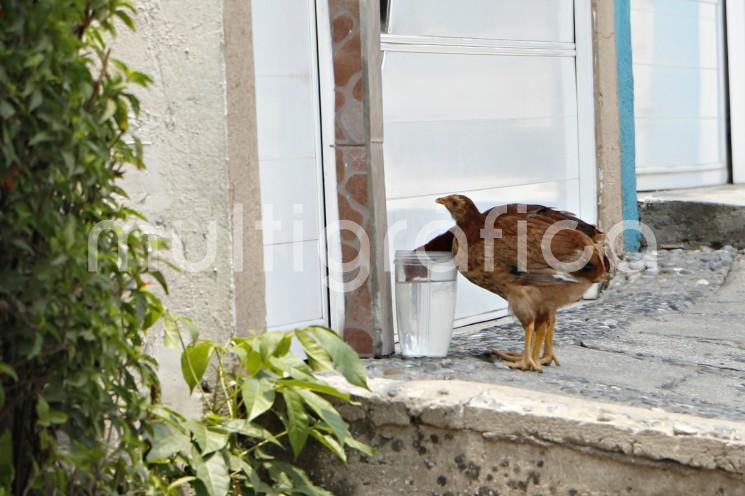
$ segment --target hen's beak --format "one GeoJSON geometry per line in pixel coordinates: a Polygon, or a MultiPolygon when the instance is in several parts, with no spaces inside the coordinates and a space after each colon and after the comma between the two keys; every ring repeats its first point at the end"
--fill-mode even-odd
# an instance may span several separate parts
{"type": "Polygon", "coordinates": [[[435,202],[442,205],[447,206],[447,197],[440,197],[435,200],[435,202]]]}

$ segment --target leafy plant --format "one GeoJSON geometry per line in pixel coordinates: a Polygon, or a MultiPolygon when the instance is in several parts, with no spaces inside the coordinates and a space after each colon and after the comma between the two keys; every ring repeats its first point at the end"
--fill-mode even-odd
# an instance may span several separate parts
{"type": "Polygon", "coordinates": [[[364,367],[355,352],[332,331],[319,326],[286,332],[270,332],[254,337],[234,338],[222,345],[193,336],[188,345],[183,339],[176,320],[167,315],[164,322],[166,340],[182,350],[181,366],[185,382],[192,391],[198,390],[206,410],[200,419],[188,419],[164,406],[159,408],[159,420],[153,424],[152,448],[147,457],[163,482],[162,491],[174,495],[186,484],[200,494],[215,496],[230,494],[284,494],[325,495],[331,494],[312,483],[305,472],[292,463],[312,438],[346,462],[346,446],[372,455],[370,448],[353,437],[347,425],[327,397],[350,403],[350,398],[315,375],[319,371],[335,371],[342,374],[351,384],[367,388],[364,367]],[[293,341],[297,341],[308,356],[303,360],[291,351],[293,341]],[[207,383],[214,383],[214,388],[207,387],[207,383]]]}
{"type": "Polygon", "coordinates": [[[143,458],[151,398],[148,390],[158,388],[153,359],[143,352],[144,331],[158,319],[164,308],[147,286],[149,278],[165,284],[160,273],[147,273],[147,259],[150,249],[145,235],[116,228],[103,231],[92,247],[98,250],[98,271],[89,271],[89,232],[103,220],[120,224],[135,214],[121,204],[124,193],[116,184],[128,167],[143,168],[141,144],[127,138],[130,116],[139,113],[139,103],[129,87],[149,85],[149,78],[113,58],[107,44],[115,34],[115,23],[132,27],[133,4],[127,0],[0,0],[0,265],[0,493],[86,494],[123,492],[148,486],[149,478],[143,458]],[[121,243],[127,255],[123,262],[117,257],[121,243]]]}

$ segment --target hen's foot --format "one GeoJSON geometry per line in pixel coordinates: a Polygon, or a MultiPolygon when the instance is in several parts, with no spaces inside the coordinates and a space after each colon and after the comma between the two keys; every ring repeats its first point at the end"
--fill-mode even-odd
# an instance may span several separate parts
{"type": "Polygon", "coordinates": [[[554,353],[549,353],[551,354],[546,354],[539,359],[539,362],[541,365],[550,366],[552,362],[556,364],[556,366],[560,366],[560,362],[558,358],[554,353]]]}
{"type": "Polygon", "coordinates": [[[514,352],[505,352],[494,349],[490,349],[490,352],[502,360],[510,362],[517,362],[523,358],[523,354],[514,352]]]}
{"type": "Polygon", "coordinates": [[[490,352],[499,358],[505,361],[510,362],[508,366],[511,368],[527,371],[532,371],[543,372],[542,367],[531,357],[525,357],[523,353],[507,352],[500,351],[495,349],[491,349],[490,352]]]}
{"type": "Polygon", "coordinates": [[[511,368],[526,371],[535,371],[541,373],[543,372],[543,368],[531,357],[523,357],[519,360],[514,362],[507,365],[511,368]]]}

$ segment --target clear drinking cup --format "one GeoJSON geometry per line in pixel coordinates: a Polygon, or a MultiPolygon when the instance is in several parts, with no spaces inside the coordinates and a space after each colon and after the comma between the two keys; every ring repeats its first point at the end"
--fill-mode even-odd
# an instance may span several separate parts
{"type": "Polygon", "coordinates": [[[396,316],[401,353],[405,357],[446,357],[452,333],[456,296],[456,282],[457,270],[450,252],[423,252],[397,251],[395,258],[395,270],[396,316]]]}

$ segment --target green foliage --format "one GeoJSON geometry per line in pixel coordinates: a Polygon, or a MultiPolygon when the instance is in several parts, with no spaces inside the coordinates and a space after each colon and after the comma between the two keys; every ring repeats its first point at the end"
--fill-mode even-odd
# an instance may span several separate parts
{"type": "Polygon", "coordinates": [[[188,485],[198,494],[221,496],[228,494],[278,494],[327,495],[331,493],[312,483],[305,472],[291,463],[305,448],[310,437],[346,462],[345,446],[371,455],[371,449],[353,437],[348,426],[327,397],[351,403],[350,397],[318,378],[317,371],[337,371],[353,384],[366,388],[364,369],[356,353],[332,331],[317,326],[288,332],[270,332],[256,337],[234,338],[224,345],[194,337],[188,345],[181,339],[176,321],[167,314],[165,324],[168,341],[179,345],[183,375],[191,390],[197,389],[205,406],[205,412],[200,419],[187,419],[178,413],[163,407],[157,409],[160,418],[154,423],[148,460],[161,482],[160,490],[168,494],[177,494],[188,485]],[[295,338],[309,357],[306,362],[290,351],[295,338]],[[204,386],[207,376],[215,386],[210,392],[204,386]]]}
{"type": "Polygon", "coordinates": [[[226,346],[199,339],[191,321],[171,317],[148,285],[155,283],[168,293],[164,275],[147,267],[157,242],[122,226],[140,215],[121,205],[126,193],[116,184],[128,168],[143,168],[141,144],[128,134],[130,118],[139,113],[139,102],[129,88],[149,85],[149,78],[113,58],[106,44],[115,34],[115,24],[132,28],[134,8],[129,0],[0,0],[0,334],[0,494],[179,494],[189,486],[199,494],[326,494],[292,463],[312,438],[344,460],[346,446],[368,453],[369,448],[353,438],[328,396],[349,402],[350,398],[316,377],[316,371],[337,371],[353,384],[366,387],[364,368],[351,348],[330,331],[320,327],[232,340],[226,346]],[[166,344],[182,350],[182,372],[187,386],[202,396],[206,411],[200,419],[189,419],[159,404],[155,360],[144,352],[146,330],[162,319],[166,344]],[[289,352],[295,338],[307,352],[307,362],[289,352]],[[188,346],[182,339],[180,327],[191,335],[188,346]]]}
{"type": "Polygon", "coordinates": [[[128,89],[133,85],[146,86],[151,80],[112,57],[106,43],[115,34],[114,23],[131,27],[134,8],[128,0],[0,0],[0,263],[0,492],[53,494],[116,493],[146,487],[150,480],[143,456],[151,398],[147,391],[157,388],[153,359],[143,352],[144,330],[156,322],[164,308],[147,286],[149,280],[164,282],[160,273],[147,274],[148,242],[139,232],[126,235],[120,228],[103,231],[94,247],[98,248],[98,271],[88,270],[88,239],[93,227],[104,220],[120,224],[133,214],[120,204],[123,192],[116,184],[127,168],[142,167],[142,148],[137,140],[126,141],[130,118],[140,110],[138,100],[128,89]],[[120,243],[128,254],[122,264],[117,256],[120,243]]]}

